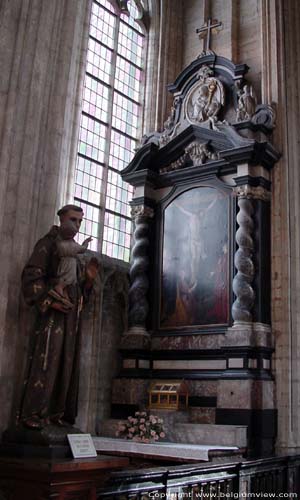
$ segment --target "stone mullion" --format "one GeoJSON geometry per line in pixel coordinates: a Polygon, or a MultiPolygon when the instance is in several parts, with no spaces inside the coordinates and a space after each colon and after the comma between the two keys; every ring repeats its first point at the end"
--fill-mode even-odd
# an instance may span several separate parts
{"type": "Polygon", "coordinates": [[[237,215],[237,222],[239,226],[236,233],[236,241],[238,248],[235,254],[234,262],[237,272],[233,280],[233,288],[236,298],[232,306],[232,316],[235,324],[242,322],[252,323],[252,310],[254,303],[254,291],[252,285],[254,274],[253,254],[254,246],[252,235],[254,226],[253,218],[252,218],[254,210],[252,201],[244,191],[238,196],[238,201],[239,211],[237,215]]]}
{"type": "Polygon", "coordinates": [[[106,127],[106,132],[104,158],[105,168],[103,168],[103,177],[101,185],[101,191],[100,206],[101,208],[98,229],[99,247],[98,249],[101,254],[102,250],[103,242],[104,225],[106,208],[105,205],[107,193],[109,163],[111,141],[114,98],[114,90],[116,66],[119,34],[120,19],[119,15],[115,15],[114,42],[111,64],[111,72],[109,82],[109,91],[108,100],[109,104],[108,109],[106,127]]]}

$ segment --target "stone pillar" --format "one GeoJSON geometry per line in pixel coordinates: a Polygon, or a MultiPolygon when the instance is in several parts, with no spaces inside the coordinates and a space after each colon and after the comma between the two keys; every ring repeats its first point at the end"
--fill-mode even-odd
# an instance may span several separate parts
{"type": "Polygon", "coordinates": [[[129,306],[129,316],[128,314],[129,329],[122,341],[122,347],[129,347],[129,344],[136,339],[139,347],[144,347],[148,345],[150,341],[150,337],[147,331],[146,323],[149,310],[149,306],[147,294],[149,287],[148,269],[149,265],[149,228],[151,220],[154,215],[154,210],[148,206],[142,205],[138,205],[132,207],[132,215],[135,228],[134,231],[134,244],[132,250],[130,273],[129,306]]]}
{"type": "Polygon", "coordinates": [[[2,77],[0,83],[0,168],[1,172],[0,189],[0,228],[2,244],[0,250],[0,392],[1,410],[0,430],[7,426],[11,410],[14,389],[22,365],[27,343],[24,330],[24,318],[20,319],[20,278],[22,269],[37,239],[45,233],[54,222],[57,208],[62,204],[72,199],[72,179],[74,170],[78,128],[79,108],[91,0],[12,0],[0,3],[1,39],[0,69],[2,77]]]}
{"type": "Polygon", "coordinates": [[[254,292],[252,287],[252,283],[254,276],[254,267],[252,257],[254,248],[252,235],[254,223],[253,222],[253,206],[251,198],[248,193],[247,186],[239,187],[237,191],[239,211],[237,215],[237,222],[239,227],[236,233],[236,241],[238,248],[236,252],[234,261],[237,272],[233,280],[233,290],[236,296],[235,300],[232,307],[232,315],[235,326],[240,323],[252,323],[252,315],[251,311],[254,303],[254,292]]]}
{"type": "MultiPolygon", "coordinates": [[[[263,250],[267,252],[266,258],[270,261],[269,238],[265,231],[270,231],[270,227],[265,228],[265,218],[260,212],[269,212],[270,192],[264,187],[245,184],[235,188],[239,209],[237,216],[238,229],[236,235],[236,240],[238,247],[235,257],[235,264],[237,273],[233,281],[233,288],[236,298],[232,308],[233,326],[227,330],[224,346],[235,352],[235,359],[229,359],[227,368],[244,367],[244,379],[236,380],[220,380],[218,390],[218,410],[221,415],[235,415],[239,418],[248,414],[249,422],[255,422],[249,431],[251,435],[248,453],[253,454],[268,455],[273,452],[274,442],[276,435],[275,389],[272,374],[271,358],[273,350],[273,340],[271,326],[263,320],[268,316],[262,309],[261,304],[270,300],[261,289],[261,280],[268,281],[269,270],[260,269],[265,265],[265,256],[261,255],[263,250]],[[244,349],[247,353],[247,363],[242,356],[238,359],[236,354],[244,349]],[[256,270],[254,264],[256,258],[256,270]]],[[[260,179],[264,174],[266,185],[268,173],[259,167],[260,179]]],[[[237,176],[236,183],[240,182],[237,176]]]]}

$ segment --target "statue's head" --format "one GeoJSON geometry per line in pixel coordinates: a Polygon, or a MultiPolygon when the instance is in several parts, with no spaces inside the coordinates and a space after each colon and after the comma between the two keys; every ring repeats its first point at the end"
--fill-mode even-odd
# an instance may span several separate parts
{"type": "Polygon", "coordinates": [[[69,221],[73,223],[74,227],[76,228],[76,232],[75,234],[79,231],[80,227],[83,217],[84,214],[82,208],[78,206],[70,204],[64,206],[59,210],[58,210],[57,214],[59,217],[61,226],[65,224],[65,223],[69,221]]]}
{"type": "Polygon", "coordinates": [[[68,219],[69,220],[64,220],[60,225],[60,234],[63,239],[73,239],[76,234],[77,234],[78,230],[76,225],[72,220],[68,219]]]}

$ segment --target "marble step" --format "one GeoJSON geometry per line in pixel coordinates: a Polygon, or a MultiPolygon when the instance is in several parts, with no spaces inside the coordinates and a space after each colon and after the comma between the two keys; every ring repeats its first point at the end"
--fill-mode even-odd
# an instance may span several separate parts
{"type": "Polygon", "coordinates": [[[220,462],[224,461],[226,462],[234,460],[242,460],[241,450],[236,447],[229,446],[211,445],[196,445],[166,442],[162,442],[150,443],[146,445],[143,443],[138,443],[131,440],[115,439],[99,436],[94,436],[93,440],[96,450],[101,454],[133,456],[136,459],[146,459],[160,461],[164,464],[166,460],[180,463],[189,462],[194,462],[198,463],[204,461],[220,462]]]}
{"type": "Polygon", "coordinates": [[[233,425],[200,424],[198,423],[177,423],[172,428],[168,427],[168,440],[174,442],[208,445],[236,446],[239,448],[245,448],[247,445],[247,426],[233,425]]]}

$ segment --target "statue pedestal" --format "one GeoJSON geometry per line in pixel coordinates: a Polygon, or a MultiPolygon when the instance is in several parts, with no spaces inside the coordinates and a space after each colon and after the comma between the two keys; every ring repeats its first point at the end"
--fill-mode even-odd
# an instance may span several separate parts
{"type": "Polygon", "coordinates": [[[68,434],[78,434],[83,432],[81,430],[72,426],[58,426],[50,424],[39,430],[28,428],[20,424],[20,425],[11,427],[4,432],[2,438],[0,445],[0,456],[5,456],[23,458],[36,458],[40,457],[46,459],[52,459],[73,458],[67,437],[68,434]]]}
{"type": "Polygon", "coordinates": [[[0,457],[0,497],[7,498],[14,500],[44,500],[52,498],[56,498],[59,500],[67,498],[73,498],[77,500],[96,500],[96,493],[98,488],[102,487],[112,470],[127,467],[129,463],[129,459],[121,457],[103,456],[99,455],[97,458],[77,459],[30,459],[12,458],[0,457]]]}

